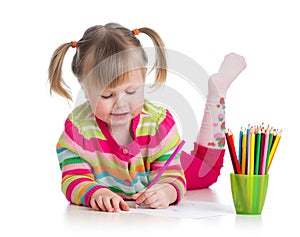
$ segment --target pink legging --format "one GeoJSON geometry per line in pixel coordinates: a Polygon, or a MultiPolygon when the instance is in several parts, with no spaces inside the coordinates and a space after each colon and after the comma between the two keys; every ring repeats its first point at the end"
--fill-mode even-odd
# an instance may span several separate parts
{"type": "Polygon", "coordinates": [[[184,151],[181,152],[181,157],[180,157],[183,169],[185,173],[187,184],[187,190],[207,188],[217,181],[218,177],[220,174],[220,170],[223,166],[223,158],[225,153],[225,149],[214,149],[210,148],[194,143],[194,150],[188,154],[184,151]]]}

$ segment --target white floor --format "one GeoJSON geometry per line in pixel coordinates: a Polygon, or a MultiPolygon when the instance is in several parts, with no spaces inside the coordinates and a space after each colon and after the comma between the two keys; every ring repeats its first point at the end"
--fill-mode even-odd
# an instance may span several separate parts
{"type": "MultiPolygon", "coordinates": [[[[261,215],[239,215],[235,214],[230,192],[229,175],[225,174],[220,176],[219,182],[208,189],[189,191],[186,196],[185,200],[190,201],[196,201],[209,202],[217,207],[224,206],[225,213],[218,215],[201,218],[187,218],[158,216],[129,213],[109,213],[97,212],[90,209],[68,204],[61,193],[57,190],[45,194],[43,199],[34,195],[33,190],[29,190],[18,197],[14,196],[14,203],[12,207],[9,203],[2,203],[3,206],[1,212],[4,218],[1,223],[1,229],[2,233],[9,233],[4,236],[83,236],[91,235],[98,236],[119,234],[123,236],[183,236],[187,234],[190,236],[200,236],[204,234],[210,234],[210,236],[269,236],[275,234],[298,233],[297,226],[299,222],[297,218],[299,211],[299,207],[295,205],[297,197],[291,194],[295,191],[288,188],[283,188],[275,184],[270,176],[269,187],[265,204],[264,209],[261,215]]],[[[41,193],[47,189],[44,187],[33,187],[33,189],[39,189],[41,193]]]]}

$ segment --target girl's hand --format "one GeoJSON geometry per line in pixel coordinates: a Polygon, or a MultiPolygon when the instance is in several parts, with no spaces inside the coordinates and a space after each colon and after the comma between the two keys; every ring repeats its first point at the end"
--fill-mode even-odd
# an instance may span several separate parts
{"type": "Polygon", "coordinates": [[[144,203],[147,205],[151,208],[156,208],[154,209],[161,208],[166,208],[171,204],[175,202],[177,198],[177,192],[175,188],[172,185],[168,184],[156,184],[148,190],[144,191],[141,191],[131,196],[133,198],[132,199],[136,200],[137,205],[141,205],[139,204],[144,203]]]}
{"type": "Polygon", "coordinates": [[[90,202],[91,207],[95,210],[97,211],[114,212],[118,212],[121,210],[128,211],[129,207],[127,203],[118,195],[106,188],[101,188],[96,191],[92,196],[90,202]]]}

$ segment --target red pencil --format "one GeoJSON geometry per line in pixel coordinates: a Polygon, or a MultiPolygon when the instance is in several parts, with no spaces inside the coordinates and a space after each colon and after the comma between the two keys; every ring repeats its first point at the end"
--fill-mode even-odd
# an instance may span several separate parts
{"type": "Polygon", "coordinates": [[[241,171],[237,156],[235,147],[232,133],[230,131],[226,132],[225,130],[225,135],[229,151],[233,167],[235,175],[236,174],[241,174],[241,171]]]}

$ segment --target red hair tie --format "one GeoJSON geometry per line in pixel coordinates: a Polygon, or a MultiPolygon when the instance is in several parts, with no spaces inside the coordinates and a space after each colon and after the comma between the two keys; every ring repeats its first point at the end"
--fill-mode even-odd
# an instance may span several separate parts
{"type": "Polygon", "coordinates": [[[77,46],[77,42],[75,41],[71,41],[71,46],[72,48],[76,48],[77,46]]]}
{"type": "Polygon", "coordinates": [[[141,32],[137,29],[135,29],[132,31],[134,35],[137,35],[141,32]]]}

